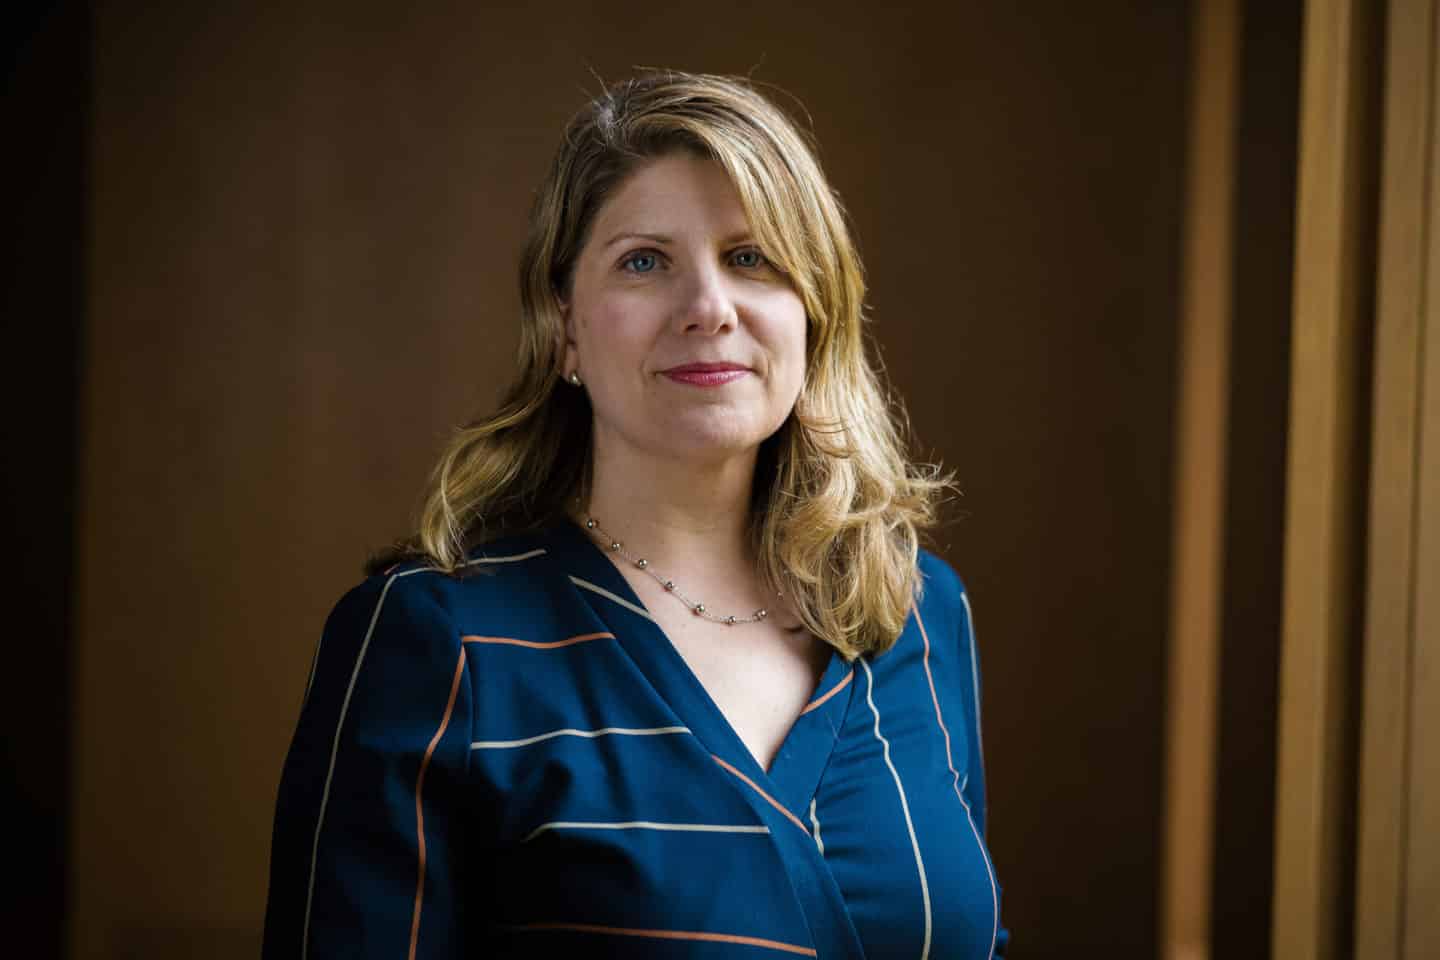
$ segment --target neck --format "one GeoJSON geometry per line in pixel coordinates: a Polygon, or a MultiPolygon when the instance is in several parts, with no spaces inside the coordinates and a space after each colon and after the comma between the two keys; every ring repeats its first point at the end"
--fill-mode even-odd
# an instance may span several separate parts
{"type": "Polygon", "coordinates": [[[691,464],[627,451],[624,457],[608,456],[596,448],[589,501],[579,505],[579,519],[592,515],[608,533],[662,568],[693,570],[696,575],[708,577],[755,570],[749,542],[750,504],[756,457],[754,450],[724,460],[691,464]]]}

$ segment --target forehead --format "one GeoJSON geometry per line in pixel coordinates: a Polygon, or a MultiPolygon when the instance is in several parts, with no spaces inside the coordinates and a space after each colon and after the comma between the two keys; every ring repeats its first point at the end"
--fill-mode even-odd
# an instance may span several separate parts
{"type": "Polygon", "coordinates": [[[681,150],[645,162],[624,180],[598,212],[595,227],[596,239],[603,243],[616,230],[652,233],[682,232],[685,228],[714,228],[733,232],[746,227],[747,219],[739,195],[724,169],[714,160],[681,150]]]}

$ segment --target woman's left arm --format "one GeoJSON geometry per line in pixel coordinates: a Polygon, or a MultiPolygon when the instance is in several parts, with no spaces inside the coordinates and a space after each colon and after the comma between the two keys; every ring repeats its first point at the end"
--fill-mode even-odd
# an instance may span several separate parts
{"type": "Polygon", "coordinates": [[[460,955],[465,931],[478,920],[465,894],[467,828],[474,813],[468,790],[471,694],[462,641],[445,608],[439,574],[427,571],[371,578],[342,598],[327,622],[280,783],[276,807],[263,952],[265,960],[330,960],[334,958],[446,958],[460,955]]]}
{"type": "MultiPolygon", "coordinates": [[[[968,725],[970,730],[967,772],[962,792],[973,822],[986,846],[986,855],[988,860],[988,811],[982,729],[982,702],[980,664],[969,597],[963,584],[959,584],[960,612],[959,636],[963,682],[961,696],[969,712],[968,725]]],[[[992,861],[988,861],[996,912],[996,928],[993,958],[1005,957],[1010,937],[1009,930],[1000,925],[1001,888],[992,861]]]]}

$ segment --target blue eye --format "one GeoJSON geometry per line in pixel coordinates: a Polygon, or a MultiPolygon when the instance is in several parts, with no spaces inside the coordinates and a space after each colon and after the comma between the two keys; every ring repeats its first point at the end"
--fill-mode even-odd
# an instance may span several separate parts
{"type": "Polygon", "coordinates": [[[634,273],[649,273],[658,265],[658,259],[654,253],[639,251],[628,255],[621,262],[622,268],[634,273]]]}
{"type": "Polygon", "coordinates": [[[732,261],[738,266],[744,268],[755,268],[765,265],[766,261],[762,254],[753,247],[735,252],[732,256],[732,261]]]}

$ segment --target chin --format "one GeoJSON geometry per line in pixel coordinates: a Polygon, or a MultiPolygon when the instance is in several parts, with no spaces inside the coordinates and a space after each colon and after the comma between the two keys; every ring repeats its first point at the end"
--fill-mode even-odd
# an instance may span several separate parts
{"type": "Polygon", "coordinates": [[[737,423],[729,419],[717,422],[712,418],[681,418],[682,422],[678,423],[664,431],[669,440],[663,445],[681,459],[709,461],[719,461],[752,452],[780,427],[778,423],[772,427],[766,422],[751,422],[737,423]]]}

